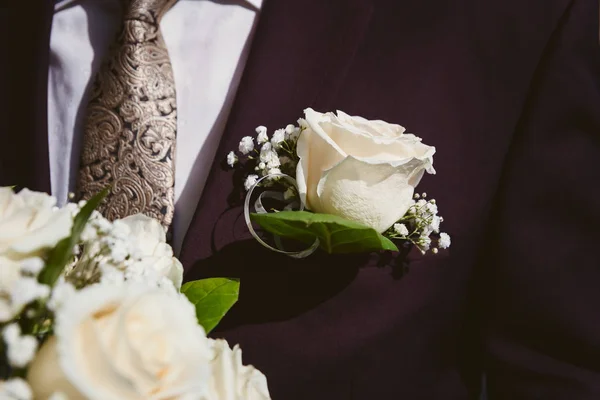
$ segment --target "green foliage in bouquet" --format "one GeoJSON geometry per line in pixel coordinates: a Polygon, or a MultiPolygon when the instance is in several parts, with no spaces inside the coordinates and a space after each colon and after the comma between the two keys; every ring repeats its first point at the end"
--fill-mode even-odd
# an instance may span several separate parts
{"type": "Polygon", "coordinates": [[[182,286],[181,291],[189,300],[195,306],[198,322],[205,330],[208,333],[214,329],[229,310],[238,301],[240,283],[238,279],[218,278],[209,278],[200,280],[188,282],[182,286]]]}
{"type": "Polygon", "coordinates": [[[109,192],[109,187],[105,189],[90,199],[75,217],[73,223],[72,231],[70,236],[60,241],[50,254],[45,266],[40,273],[38,279],[39,282],[52,286],[54,285],[64,270],[66,266],[74,257],[74,248],[80,241],[80,237],[93,212],[106,196],[109,192]]]}

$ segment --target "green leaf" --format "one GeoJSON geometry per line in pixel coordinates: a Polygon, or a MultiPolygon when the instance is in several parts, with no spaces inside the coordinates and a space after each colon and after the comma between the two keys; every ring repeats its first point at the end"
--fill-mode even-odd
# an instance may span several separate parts
{"type": "Polygon", "coordinates": [[[195,305],[197,318],[199,323],[205,330],[208,333],[214,329],[225,315],[238,300],[240,283],[238,279],[220,278],[209,278],[185,283],[181,288],[181,292],[195,305]]]}
{"type": "Polygon", "coordinates": [[[80,211],[74,219],[70,237],[60,240],[51,252],[44,268],[40,273],[38,279],[39,282],[52,286],[56,283],[67,264],[72,260],[74,247],[80,242],[80,236],[92,213],[98,206],[108,193],[109,189],[107,188],[90,199],[80,211]]]}
{"type": "Polygon", "coordinates": [[[329,253],[359,253],[383,250],[399,251],[397,246],[390,240],[371,228],[352,221],[346,220],[340,217],[328,214],[321,214],[304,211],[282,211],[282,212],[263,214],[251,214],[251,219],[267,231],[275,235],[300,241],[310,244],[314,242],[315,238],[319,239],[321,248],[329,253]]]}

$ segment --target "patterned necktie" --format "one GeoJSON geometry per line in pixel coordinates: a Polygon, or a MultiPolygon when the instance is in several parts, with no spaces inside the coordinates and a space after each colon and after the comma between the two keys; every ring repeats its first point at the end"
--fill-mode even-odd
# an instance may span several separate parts
{"type": "Polygon", "coordinates": [[[178,0],[126,0],[123,27],[95,79],[87,112],[76,196],[85,201],[108,186],[112,189],[99,209],[106,218],[113,220],[140,212],[158,219],[167,229],[172,222],[174,210],[174,193],[176,134],[176,100],[173,73],[168,53],[159,28],[161,17],[178,0]]]}

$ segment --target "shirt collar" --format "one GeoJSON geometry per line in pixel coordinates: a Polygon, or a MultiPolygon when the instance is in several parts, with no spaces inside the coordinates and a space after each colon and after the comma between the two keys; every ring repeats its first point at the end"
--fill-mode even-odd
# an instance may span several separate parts
{"type": "Polygon", "coordinates": [[[254,8],[257,10],[260,10],[263,2],[263,0],[244,0],[241,2],[245,2],[249,4],[254,8]]]}

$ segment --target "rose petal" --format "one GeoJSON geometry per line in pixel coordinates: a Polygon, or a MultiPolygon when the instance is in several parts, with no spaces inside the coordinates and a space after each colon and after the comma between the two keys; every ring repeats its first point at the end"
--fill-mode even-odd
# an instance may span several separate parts
{"type": "Polygon", "coordinates": [[[21,263],[16,260],[0,255],[0,293],[5,292],[9,292],[13,285],[21,275],[21,263]]]}
{"type": "Polygon", "coordinates": [[[210,344],[215,354],[215,357],[212,363],[213,369],[213,373],[210,384],[210,393],[207,397],[207,400],[268,400],[270,397],[266,377],[258,370],[251,366],[246,366],[242,364],[242,358],[241,349],[236,345],[232,350],[225,340],[217,339],[218,340],[209,339],[210,344]]]}
{"type": "Polygon", "coordinates": [[[166,242],[166,231],[158,221],[143,214],[135,214],[122,219],[121,221],[127,225],[130,229],[132,238],[134,237],[139,248],[143,251],[145,255],[153,255],[157,243],[162,243],[166,242]]]}
{"type": "Polygon", "coordinates": [[[183,278],[183,266],[173,255],[172,247],[166,243],[166,236],[165,229],[157,220],[141,214],[137,214],[120,220],[129,227],[136,249],[136,256],[141,257],[140,265],[148,268],[152,268],[161,275],[166,277],[173,281],[176,288],[180,289],[183,278]]]}
{"type": "Polygon", "coordinates": [[[355,126],[358,130],[369,134],[374,137],[381,136],[393,138],[399,137],[405,132],[405,128],[401,125],[393,124],[380,120],[368,120],[359,116],[351,116],[337,109],[337,120],[344,125],[349,126],[355,126]]]}
{"type": "Polygon", "coordinates": [[[310,210],[317,206],[317,201],[316,190],[317,184],[321,177],[323,171],[332,167],[342,160],[346,155],[341,149],[326,133],[323,129],[320,124],[327,119],[326,115],[316,112],[310,108],[305,110],[305,114],[307,126],[300,136],[297,145],[297,153],[300,159],[297,167],[296,178],[298,182],[299,193],[302,200],[310,210]]]}
{"type": "Polygon", "coordinates": [[[60,361],[57,346],[57,338],[53,335],[43,344],[29,368],[27,378],[28,383],[37,397],[41,399],[47,399],[55,392],[63,392],[69,399],[76,399],[84,397],[69,381],[60,367],[60,361]],[[48,368],[49,364],[53,368],[48,368]]]}
{"type": "Polygon", "coordinates": [[[390,227],[405,214],[412,203],[414,188],[410,181],[419,180],[426,163],[416,158],[400,166],[393,166],[388,163],[372,163],[352,157],[347,157],[344,161],[324,173],[318,185],[317,191],[320,201],[321,208],[313,211],[332,214],[369,226],[381,233],[390,227]]]}
{"type": "MultiPolygon", "coordinates": [[[[59,241],[69,236],[71,233],[73,222],[70,212],[66,209],[62,209],[57,211],[48,211],[52,214],[49,218],[43,217],[45,223],[36,229],[28,233],[11,244],[11,250],[23,254],[34,252],[41,249],[54,247],[59,241]]],[[[38,218],[40,213],[39,211],[38,218]]]]}
{"type": "Polygon", "coordinates": [[[347,154],[359,158],[369,158],[401,164],[413,158],[428,159],[433,163],[433,156],[435,153],[435,148],[424,144],[418,138],[413,135],[409,134],[394,137],[372,136],[352,126],[340,124],[333,119],[328,130],[332,140],[336,142],[343,151],[347,154]]]}

